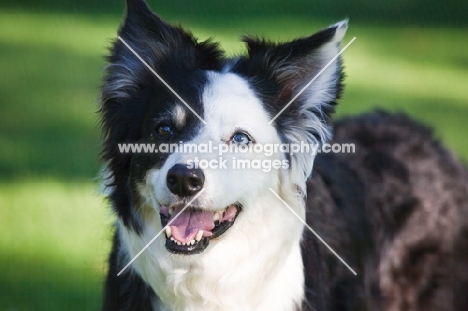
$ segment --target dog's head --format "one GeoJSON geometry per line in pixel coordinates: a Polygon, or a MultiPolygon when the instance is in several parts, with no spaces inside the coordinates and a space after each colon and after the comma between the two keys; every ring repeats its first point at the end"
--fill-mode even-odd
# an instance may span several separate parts
{"type": "Polygon", "coordinates": [[[254,228],[256,222],[265,221],[272,217],[271,202],[275,200],[270,188],[297,209],[301,209],[300,204],[290,203],[304,194],[305,183],[312,170],[314,154],[301,152],[291,154],[289,150],[273,147],[273,152],[265,153],[265,146],[319,144],[330,138],[329,119],[341,91],[342,72],[340,58],[328,64],[337,54],[347,26],[346,22],[335,24],[311,36],[284,43],[274,43],[251,37],[242,38],[247,46],[247,55],[227,59],[217,44],[211,41],[200,42],[182,28],[171,26],[152,13],[143,1],[128,0],[126,19],[112,48],[103,86],[101,112],[105,143],[103,155],[108,164],[112,182],[111,199],[120,220],[125,227],[138,233],[146,226],[152,226],[155,230],[166,227],[165,247],[169,252],[179,254],[202,253],[211,241],[224,238],[223,233],[238,230],[248,236],[247,227],[254,228]],[[122,152],[123,143],[146,144],[154,151],[122,152]],[[170,144],[191,147],[187,150],[169,148],[170,144]],[[253,148],[244,153],[229,147],[253,148]]]}

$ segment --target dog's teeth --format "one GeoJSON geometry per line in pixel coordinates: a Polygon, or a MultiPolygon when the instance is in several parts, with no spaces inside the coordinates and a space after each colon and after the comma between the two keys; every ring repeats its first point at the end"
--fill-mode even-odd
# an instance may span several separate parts
{"type": "Polygon", "coordinates": [[[220,214],[217,212],[215,212],[213,216],[213,221],[215,222],[220,220],[220,214]]]}
{"type": "Polygon", "coordinates": [[[168,211],[169,216],[172,216],[174,212],[174,208],[172,207],[170,207],[168,211]]]}
{"type": "Polygon", "coordinates": [[[195,239],[198,243],[202,238],[203,236],[203,230],[199,230],[195,238],[195,239]]]}
{"type": "Polygon", "coordinates": [[[166,226],[165,229],[165,231],[167,238],[171,238],[172,234],[171,232],[171,228],[168,226],[166,226]]]}
{"type": "Polygon", "coordinates": [[[176,240],[177,245],[181,245],[182,243],[181,242],[176,240]]]}
{"type": "Polygon", "coordinates": [[[190,245],[194,245],[196,241],[195,240],[191,240],[190,243],[190,245]]]}

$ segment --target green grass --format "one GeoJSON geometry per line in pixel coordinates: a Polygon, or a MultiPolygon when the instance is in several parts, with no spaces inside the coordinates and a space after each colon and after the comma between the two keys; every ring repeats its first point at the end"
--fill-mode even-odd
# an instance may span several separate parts
{"type": "Polygon", "coordinates": [[[2,208],[0,246],[0,310],[98,310],[102,288],[102,277],[106,269],[105,260],[109,251],[109,242],[111,238],[111,222],[113,218],[109,210],[105,209],[102,197],[97,194],[95,183],[75,183],[67,184],[50,180],[27,180],[0,183],[0,204],[2,208]]]}
{"type": "MultiPolygon", "coordinates": [[[[94,178],[99,170],[98,156],[100,143],[97,114],[100,82],[104,61],[102,57],[119,24],[123,6],[109,0],[99,2],[89,1],[5,1],[0,4],[0,132],[0,255],[0,310],[95,310],[99,308],[106,256],[108,252],[112,218],[106,203],[96,194],[94,178]]],[[[356,40],[343,55],[347,76],[344,97],[338,108],[338,117],[364,112],[378,107],[393,111],[404,111],[434,127],[436,134],[464,160],[468,160],[468,145],[465,140],[468,129],[468,53],[466,7],[464,3],[440,6],[439,2],[405,1],[375,1],[371,3],[360,1],[291,1],[267,0],[235,2],[207,0],[193,1],[177,0],[170,5],[161,1],[152,4],[167,20],[185,25],[202,39],[213,36],[232,54],[244,52],[244,46],[238,42],[239,35],[247,33],[265,35],[273,39],[284,40],[307,35],[347,16],[351,21],[345,43],[355,36],[356,40]]]]}

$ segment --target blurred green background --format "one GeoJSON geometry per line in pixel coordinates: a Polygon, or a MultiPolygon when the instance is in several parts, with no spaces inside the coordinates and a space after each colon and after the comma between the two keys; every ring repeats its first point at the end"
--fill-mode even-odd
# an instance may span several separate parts
{"type": "MultiPolygon", "coordinates": [[[[100,305],[102,283],[106,268],[105,261],[109,248],[113,216],[98,189],[99,153],[100,137],[96,112],[105,54],[123,15],[124,1],[2,0],[0,4],[0,293],[0,310],[98,310],[100,305]]],[[[355,36],[356,40],[344,54],[347,76],[345,93],[338,109],[338,116],[354,114],[380,107],[393,111],[404,111],[434,127],[436,134],[463,159],[468,159],[466,136],[468,129],[468,1],[378,0],[374,1],[318,0],[269,0],[251,1],[189,0],[159,1],[150,0],[150,5],[167,20],[190,28],[201,40],[211,36],[220,41],[230,54],[243,53],[243,46],[237,41],[240,34],[261,34],[273,39],[284,40],[307,35],[347,17],[351,20],[345,43],[355,36]]]]}

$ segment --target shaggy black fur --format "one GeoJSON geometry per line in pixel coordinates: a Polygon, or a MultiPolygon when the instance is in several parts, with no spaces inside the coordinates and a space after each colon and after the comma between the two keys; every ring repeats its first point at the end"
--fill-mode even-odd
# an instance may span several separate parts
{"type": "Polygon", "coordinates": [[[468,310],[468,171],[439,142],[435,141],[429,129],[401,114],[394,115],[382,112],[378,112],[342,120],[336,124],[334,143],[355,143],[356,154],[324,154],[317,156],[314,171],[308,183],[308,199],[307,222],[321,234],[329,239],[332,247],[360,272],[358,276],[354,276],[323,247],[310,232],[304,232],[303,257],[306,272],[307,300],[303,309],[314,310],[384,310],[457,311],[468,310]]]}
{"type": "Polygon", "coordinates": [[[124,273],[120,276],[117,276],[122,266],[125,266],[129,259],[125,257],[119,252],[121,245],[118,236],[115,234],[112,251],[109,260],[110,264],[105,288],[103,310],[124,311],[129,311],[152,310],[152,303],[156,302],[157,298],[153,291],[137,274],[129,273],[124,273]]]}

